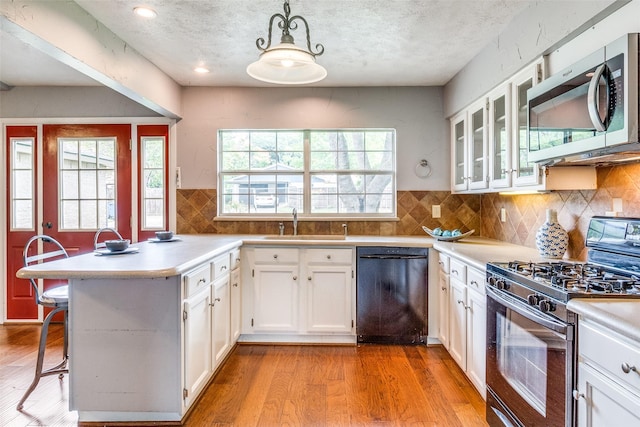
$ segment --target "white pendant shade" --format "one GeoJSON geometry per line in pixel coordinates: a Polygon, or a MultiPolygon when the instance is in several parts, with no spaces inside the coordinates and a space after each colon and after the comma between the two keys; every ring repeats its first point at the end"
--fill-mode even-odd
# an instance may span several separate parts
{"type": "Polygon", "coordinates": [[[250,64],[247,68],[247,73],[252,77],[258,80],[270,83],[281,84],[305,84],[317,82],[325,78],[327,73],[324,67],[316,63],[314,56],[294,44],[285,42],[268,49],[261,54],[259,60],[250,64]]]}

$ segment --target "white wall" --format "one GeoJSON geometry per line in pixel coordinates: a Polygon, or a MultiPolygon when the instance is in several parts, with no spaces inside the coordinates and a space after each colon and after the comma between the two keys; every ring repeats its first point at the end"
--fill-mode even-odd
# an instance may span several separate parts
{"type": "Polygon", "coordinates": [[[442,109],[442,88],[426,87],[321,88],[218,88],[190,87],[183,90],[183,119],[177,124],[178,146],[177,163],[182,173],[182,189],[207,189],[216,188],[217,160],[216,155],[217,133],[218,129],[329,128],[362,128],[366,127],[395,128],[397,132],[397,190],[450,190],[450,146],[445,131],[447,126],[442,109]],[[426,179],[419,179],[414,172],[415,165],[424,157],[433,167],[433,175],[426,179]]]}

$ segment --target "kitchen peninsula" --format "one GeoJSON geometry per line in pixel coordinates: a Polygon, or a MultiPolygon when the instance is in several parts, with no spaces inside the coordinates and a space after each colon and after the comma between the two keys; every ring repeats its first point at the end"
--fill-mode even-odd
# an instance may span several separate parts
{"type": "MultiPolygon", "coordinates": [[[[68,279],[70,283],[70,356],[72,361],[70,379],[70,408],[77,410],[81,422],[178,422],[182,420],[234,343],[233,339],[221,347],[221,359],[216,358],[215,332],[198,326],[197,320],[202,316],[203,324],[210,323],[217,303],[216,284],[221,279],[229,283],[229,273],[237,259],[240,246],[331,248],[366,246],[407,246],[433,248],[455,258],[474,268],[483,269],[485,262],[512,258],[516,252],[526,259],[535,257],[535,250],[492,240],[473,237],[456,243],[438,242],[426,236],[357,236],[305,239],[309,237],[245,235],[180,235],[177,241],[166,243],[143,242],[132,245],[139,250],[135,253],[112,256],[98,256],[92,253],[23,268],[18,273],[19,277],[68,279]],[[209,342],[197,342],[205,335],[214,336],[209,342]]],[[[429,290],[429,336],[438,336],[438,286],[431,286],[429,290]]],[[[437,251],[429,251],[432,264],[430,280],[438,284],[437,251]]],[[[228,310],[223,315],[229,318],[228,310]]]]}

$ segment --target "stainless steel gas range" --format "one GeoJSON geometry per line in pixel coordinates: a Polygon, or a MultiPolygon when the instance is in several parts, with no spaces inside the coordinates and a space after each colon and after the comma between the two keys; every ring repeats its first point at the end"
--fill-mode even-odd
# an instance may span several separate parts
{"type": "Polygon", "coordinates": [[[572,395],[576,379],[576,316],[565,307],[570,299],[595,297],[640,298],[640,219],[628,218],[594,217],[590,222],[587,235],[588,259],[586,263],[555,260],[540,262],[519,261],[487,263],[487,421],[492,426],[574,426],[575,405],[572,395]]]}

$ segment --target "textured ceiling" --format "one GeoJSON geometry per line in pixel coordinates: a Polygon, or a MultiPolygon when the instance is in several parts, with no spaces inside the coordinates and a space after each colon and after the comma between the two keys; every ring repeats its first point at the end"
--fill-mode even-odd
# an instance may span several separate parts
{"type": "MultiPolygon", "coordinates": [[[[514,17],[536,1],[522,0],[290,0],[292,15],[302,15],[309,22],[312,44],[323,43],[326,52],[316,59],[328,70],[328,77],[314,86],[410,86],[443,85],[504,29],[514,17]]],[[[283,12],[283,2],[278,0],[83,0],[75,0],[78,5],[182,86],[266,86],[246,76],[245,67],[259,56],[254,40],[266,36],[270,15],[283,12]],[[159,14],[154,20],[143,20],[132,13],[132,9],[141,4],[152,6],[159,14]],[[193,72],[193,67],[203,65],[211,70],[210,74],[200,75],[193,72]]],[[[1,33],[0,80],[10,85],[85,85],[93,83],[90,79],[51,59],[7,34],[1,33]]],[[[305,41],[301,31],[291,32],[297,43],[305,41]]]]}

